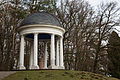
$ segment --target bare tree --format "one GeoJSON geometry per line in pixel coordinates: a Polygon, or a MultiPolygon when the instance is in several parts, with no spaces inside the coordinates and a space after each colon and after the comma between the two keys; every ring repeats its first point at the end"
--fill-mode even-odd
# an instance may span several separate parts
{"type": "Polygon", "coordinates": [[[62,0],[61,0],[61,4],[59,7],[55,7],[56,11],[56,14],[61,23],[63,27],[66,31],[64,35],[64,50],[65,56],[64,54],[65,60],[65,65],[67,69],[82,70],[90,71],[98,73],[105,74],[107,71],[108,58],[107,57],[106,46],[108,39],[109,34],[114,26],[118,25],[118,19],[120,19],[116,17],[119,17],[117,5],[116,4],[112,2],[112,3],[103,4],[97,8],[99,9],[95,11],[94,11],[91,6],[87,3],[83,1],[71,0],[73,1],[66,0],[63,4],[62,0]]]}
{"type": "Polygon", "coordinates": [[[100,58],[101,57],[103,57],[103,55],[106,55],[106,51],[104,54],[103,52],[106,48],[106,44],[108,40],[108,37],[111,31],[111,30],[113,27],[118,25],[118,19],[119,15],[118,13],[119,7],[118,9],[116,3],[110,2],[112,3],[103,4],[100,6],[96,16],[96,23],[98,23],[94,26],[96,26],[96,30],[95,35],[96,33],[95,39],[94,43],[95,42],[94,46],[95,44],[95,56],[94,65],[93,72],[99,72],[100,67],[101,69],[100,65],[101,65],[103,64],[99,64],[100,58]]]}
{"type": "MultiPolygon", "coordinates": [[[[57,8],[57,16],[60,20],[63,26],[64,29],[65,27],[66,32],[64,36],[64,43],[65,59],[68,59],[66,60],[65,60],[66,68],[70,69],[81,70],[87,70],[84,65],[87,60],[86,55],[87,57],[90,53],[88,52],[90,52],[88,47],[87,46],[87,42],[88,44],[89,40],[94,32],[95,30],[94,26],[91,25],[95,22],[92,21],[94,11],[93,13],[93,11],[89,4],[83,1],[78,1],[74,0],[70,1],[67,0],[64,4],[62,2],[60,8],[57,8]]],[[[86,65],[89,65],[87,62],[86,65]]],[[[88,61],[90,61],[89,59],[88,61]]]]}

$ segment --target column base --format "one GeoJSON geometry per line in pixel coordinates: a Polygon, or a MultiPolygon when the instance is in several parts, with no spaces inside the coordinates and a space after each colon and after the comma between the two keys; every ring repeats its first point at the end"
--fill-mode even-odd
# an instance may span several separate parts
{"type": "Polygon", "coordinates": [[[58,66],[58,69],[65,69],[65,67],[63,66],[58,66]]]}
{"type": "Polygon", "coordinates": [[[36,66],[33,65],[28,68],[30,69],[39,69],[39,66],[38,65],[36,66]]]}
{"type": "Polygon", "coordinates": [[[58,69],[58,67],[54,65],[55,66],[51,65],[47,68],[50,69],[58,69]]]}
{"type": "Polygon", "coordinates": [[[44,69],[48,69],[46,66],[44,69]]]}
{"type": "Polygon", "coordinates": [[[19,70],[24,70],[27,69],[23,66],[19,66],[19,70]]]}

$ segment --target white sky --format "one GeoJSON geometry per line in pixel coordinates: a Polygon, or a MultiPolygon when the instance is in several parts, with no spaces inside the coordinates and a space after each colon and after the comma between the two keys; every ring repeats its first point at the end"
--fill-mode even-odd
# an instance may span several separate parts
{"type": "MultiPolygon", "coordinates": [[[[90,5],[96,9],[97,6],[101,3],[116,2],[117,2],[119,8],[120,6],[120,0],[86,0],[84,1],[88,1],[90,5]]],[[[118,27],[114,27],[118,30],[114,30],[119,34],[120,37],[120,26],[116,26],[118,27]]],[[[61,0],[58,0],[58,6],[59,4],[61,0]]],[[[62,0],[64,1],[66,0],[62,0]]]]}
{"type": "MultiPolygon", "coordinates": [[[[114,1],[117,2],[119,8],[120,6],[120,0],[85,0],[87,1],[92,5],[90,6],[96,7],[101,3],[114,2],[114,1]]],[[[118,27],[114,27],[118,30],[114,30],[119,34],[120,37],[120,31],[119,33],[120,29],[120,26],[116,26],[118,27]]]]}
{"type": "Polygon", "coordinates": [[[115,1],[120,4],[120,0],[85,0],[87,1],[93,6],[97,6],[98,5],[102,2],[105,3],[110,2],[114,2],[115,1]]]}

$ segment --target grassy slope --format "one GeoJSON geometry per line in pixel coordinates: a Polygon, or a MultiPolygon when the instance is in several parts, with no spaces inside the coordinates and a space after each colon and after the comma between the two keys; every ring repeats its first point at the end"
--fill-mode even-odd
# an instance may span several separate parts
{"type": "Polygon", "coordinates": [[[80,71],[75,71],[61,70],[41,70],[39,71],[19,71],[14,74],[11,75],[3,79],[4,80],[119,80],[114,78],[109,78],[101,75],[88,72],[80,71]]]}

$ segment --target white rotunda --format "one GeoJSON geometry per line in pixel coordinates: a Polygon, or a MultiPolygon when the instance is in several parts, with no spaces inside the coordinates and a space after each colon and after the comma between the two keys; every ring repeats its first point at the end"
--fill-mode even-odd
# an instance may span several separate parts
{"type": "Polygon", "coordinates": [[[17,29],[20,34],[21,38],[20,44],[20,48],[19,63],[19,70],[24,70],[27,68],[24,65],[24,53],[25,55],[24,49],[25,45],[25,41],[24,37],[25,38],[31,39],[32,43],[31,41],[31,46],[29,62],[29,69],[39,69],[38,62],[38,41],[41,40],[45,42],[45,46],[43,62],[43,69],[64,69],[63,54],[63,35],[65,31],[61,26],[59,21],[58,20],[55,16],[45,12],[36,12],[38,13],[33,13],[29,15],[22,21],[20,25],[17,29]],[[50,51],[48,52],[48,45],[47,43],[50,42],[50,51]],[[48,60],[48,56],[49,58],[50,64],[51,65],[47,65],[48,60]],[[51,55],[49,57],[48,55],[48,53],[51,55]]]}

